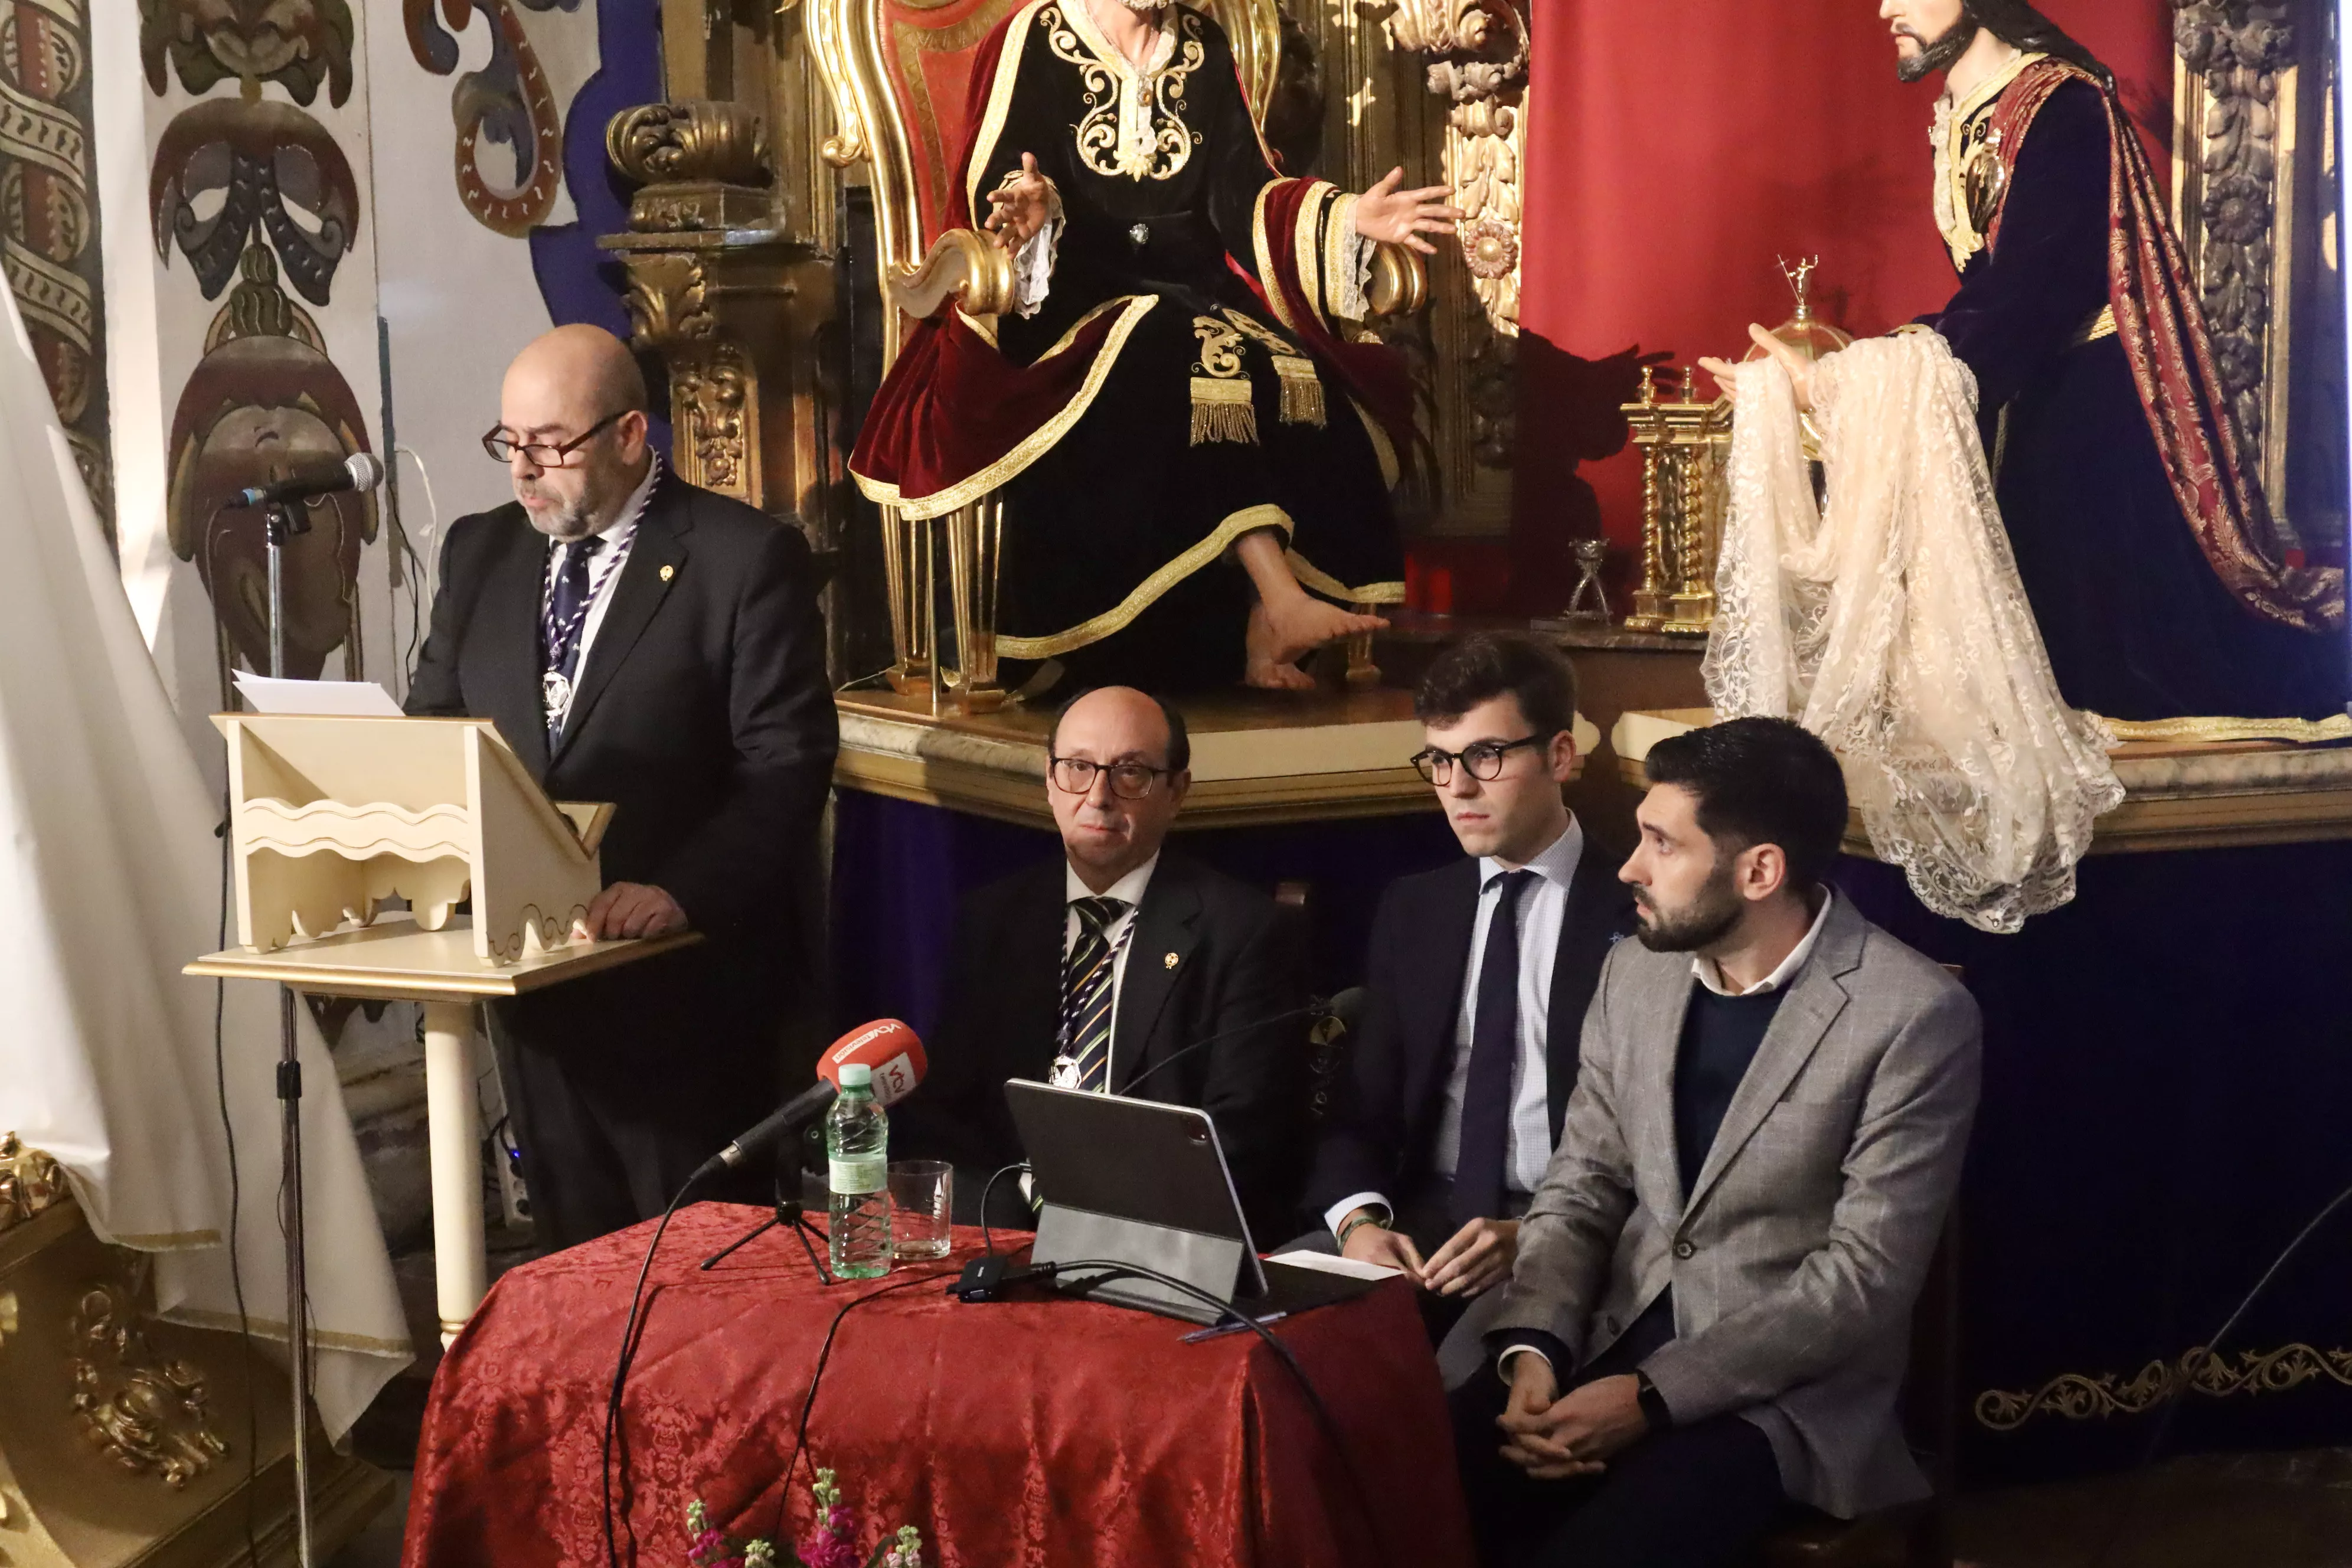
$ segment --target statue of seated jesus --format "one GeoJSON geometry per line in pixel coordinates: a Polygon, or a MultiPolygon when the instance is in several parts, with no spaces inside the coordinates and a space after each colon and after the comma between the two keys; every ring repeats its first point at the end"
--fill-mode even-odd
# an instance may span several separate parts
{"type": "Polygon", "coordinates": [[[1402,601],[1402,554],[1390,493],[1412,434],[1410,382],[1389,351],[1341,336],[1360,314],[1372,241],[1433,251],[1426,236],[1454,229],[1443,187],[1402,191],[1398,170],[1360,195],[1281,173],[1250,114],[1226,36],[1202,12],[1166,0],[1029,0],[980,49],[958,191],[971,220],[1015,255],[1014,309],[991,320],[948,309],[917,327],[874,401],[850,466],[864,493],[911,518],[935,517],[1001,489],[1006,500],[996,647],[1004,660],[1059,660],[1075,681],[1181,690],[1234,683],[1292,689],[1313,684],[1297,662],[1316,648],[1386,624],[1350,607],[1402,601]]]}

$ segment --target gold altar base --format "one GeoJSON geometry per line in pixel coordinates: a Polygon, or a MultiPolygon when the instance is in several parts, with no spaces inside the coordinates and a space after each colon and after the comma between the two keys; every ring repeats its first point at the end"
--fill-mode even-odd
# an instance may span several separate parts
{"type": "MultiPolygon", "coordinates": [[[[2089,854],[2095,855],[2352,840],[2352,747],[2297,745],[2277,741],[2204,742],[2126,742],[2108,756],[2127,794],[2123,804],[2096,820],[2089,854]]],[[[1643,762],[1653,745],[1672,734],[1714,721],[1711,709],[1691,708],[1625,712],[1617,721],[1611,737],[1626,784],[1646,789],[1643,762]]],[[[1876,858],[1857,812],[1849,820],[1843,849],[1857,858],[1876,858]]]]}
{"type": "MultiPolygon", "coordinates": [[[[247,1510],[265,1568],[295,1563],[293,1483],[286,1375],[264,1354],[248,1355],[236,1334],[155,1321],[142,1315],[150,1302],[141,1255],[99,1242],[69,1197],[16,1225],[0,1206],[0,1561],[9,1568],[225,1568],[246,1562],[247,1510]],[[248,1419],[257,1420],[259,1466],[248,1479],[248,1419]]],[[[392,1502],[393,1478],[359,1461],[333,1454],[314,1428],[312,1519],[317,1558],[323,1563],[392,1502]]]]}
{"type": "MultiPolygon", "coordinates": [[[[1182,830],[1407,815],[1437,810],[1434,794],[1407,761],[1423,743],[1408,691],[1359,686],[1304,694],[1234,690],[1179,701],[1192,742],[1193,786],[1175,826],[1182,830]]],[[[1045,793],[1046,749],[1055,715],[1015,707],[982,714],[932,714],[926,695],[878,690],[838,695],[842,743],[834,780],[840,788],[960,810],[1026,826],[1053,827],[1045,793]]],[[[1600,738],[1597,730],[1580,718],[1577,728],[1580,757],[1600,738]]]]}

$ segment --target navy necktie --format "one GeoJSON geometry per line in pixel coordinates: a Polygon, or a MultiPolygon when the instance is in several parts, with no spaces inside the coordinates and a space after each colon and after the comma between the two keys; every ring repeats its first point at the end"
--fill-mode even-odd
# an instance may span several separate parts
{"type": "Polygon", "coordinates": [[[606,542],[602,536],[591,536],[570,543],[551,592],[542,633],[544,663],[543,682],[548,698],[546,718],[551,746],[561,734],[578,670],[579,651],[584,630],[591,589],[593,559],[606,542]]]}
{"type": "Polygon", "coordinates": [[[1473,1023],[1471,1049],[1451,1199],[1452,1217],[1457,1226],[1475,1218],[1501,1217],[1510,1140],[1514,1067],[1518,1051],[1519,900],[1537,873],[1521,870],[1503,874],[1479,971],[1473,1023]]]}

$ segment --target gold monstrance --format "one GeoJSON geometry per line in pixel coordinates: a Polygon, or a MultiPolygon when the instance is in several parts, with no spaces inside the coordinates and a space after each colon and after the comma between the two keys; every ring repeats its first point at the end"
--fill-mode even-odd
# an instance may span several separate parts
{"type": "MultiPolygon", "coordinates": [[[[1812,315],[1809,295],[1810,279],[1819,265],[1818,257],[1804,258],[1792,265],[1783,258],[1778,259],[1797,301],[1794,316],[1773,330],[1771,334],[1812,363],[1852,344],[1851,335],[1812,315]]],[[[1809,412],[1801,415],[1805,457],[1817,462],[1821,456],[1821,434],[1809,412]]],[[[1760,345],[1752,344],[1744,358],[1751,362],[1768,352],[1760,345]]]]}

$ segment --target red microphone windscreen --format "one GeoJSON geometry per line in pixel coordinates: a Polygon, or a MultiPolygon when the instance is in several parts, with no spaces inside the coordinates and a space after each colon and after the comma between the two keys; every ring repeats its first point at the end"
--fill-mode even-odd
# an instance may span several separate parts
{"type": "Polygon", "coordinates": [[[880,1019],[845,1034],[823,1053],[818,1065],[818,1076],[838,1087],[841,1068],[855,1062],[869,1066],[877,1102],[886,1108],[911,1092],[921,1083],[927,1070],[927,1057],[920,1039],[908,1025],[896,1019],[880,1019]]]}

